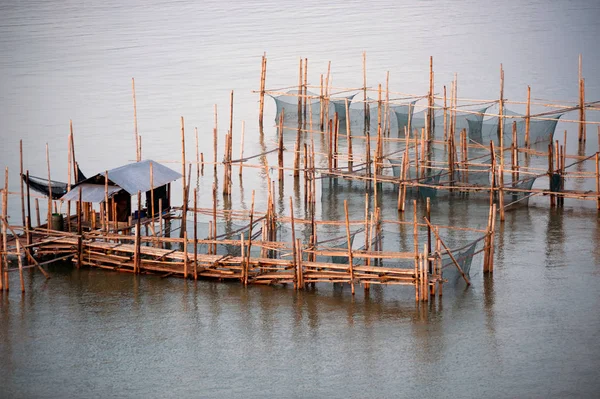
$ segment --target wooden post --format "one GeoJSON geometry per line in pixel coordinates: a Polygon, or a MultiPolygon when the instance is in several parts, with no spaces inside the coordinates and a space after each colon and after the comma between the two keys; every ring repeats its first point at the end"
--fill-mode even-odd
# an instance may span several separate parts
{"type": "Polygon", "coordinates": [[[284,148],[283,145],[284,113],[283,108],[280,115],[279,128],[278,153],[278,177],[280,182],[282,182],[284,177],[284,171],[283,166],[284,168],[283,157],[283,152],[284,148]]]}
{"type": "Polygon", "coordinates": [[[187,209],[187,189],[186,185],[187,181],[186,176],[186,169],[185,146],[184,116],[180,116],[181,132],[181,147],[182,179],[182,200],[183,198],[182,210],[181,223],[180,238],[183,238],[184,234],[186,231],[187,209]]]}
{"type": "Polygon", "coordinates": [[[499,191],[499,201],[498,199],[500,210],[500,222],[504,222],[505,218],[504,207],[504,170],[501,164],[498,171],[498,179],[499,185],[498,183],[499,191]]]}
{"type": "Polygon", "coordinates": [[[595,163],[596,183],[596,187],[597,201],[596,199],[597,205],[597,210],[600,210],[600,173],[599,168],[600,170],[599,159],[599,153],[597,152],[595,156],[595,163]]]}
{"type": "Polygon", "coordinates": [[[578,75],[579,91],[579,133],[578,137],[580,143],[586,140],[585,111],[585,83],[584,79],[582,75],[582,56],[580,53],[579,58],[579,71],[578,75]]]}
{"type": "Polygon", "coordinates": [[[2,202],[2,254],[1,259],[0,272],[3,276],[3,279],[0,279],[0,284],[4,283],[3,284],[4,290],[9,291],[8,265],[8,255],[7,232],[8,214],[7,210],[8,196],[8,167],[5,167],[5,173],[4,188],[2,192],[3,193],[2,202]]]}
{"type": "Polygon", "coordinates": [[[218,137],[218,121],[217,106],[215,103],[214,108],[214,117],[213,138],[213,163],[214,173],[216,176],[217,164],[217,159],[218,137]]]}
{"type": "Polygon", "coordinates": [[[132,78],[132,92],[133,100],[134,122],[134,136],[136,148],[136,162],[140,162],[141,158],[139,148],[139,141],[138,130],[137,117],[136,96],[135,85],[135,81],[133,77],[132,78]]]}
{"type": "Polygon", "coordinates": [[[200,162],[199,147],[199,143],[198,130],[196,126],[195,129],[195,136],[196,156],[196,171],[197,181],[200,175],[200,162]]]}
{"type": "Polygon", "coordinates": [[[137,204],[138,210],[138,217],[136,223],[136,227],[134,257],[134,273],[139,275],[141,263],[141,191],[138,191],[137,194],[138,206],[137,204]]]}
{"type": "Polygon", "coordinates": [[[525,125],[525,144],[527,149],[531,148],[530,147],[530,119],[531,115],[530,111],[531,103],[531,89],[529,85],[527,88],[527,104],[526,108],[525,125]]]}
{"type": "Polygon", "coordinates": [[[498,131],[500,150],[500,166],[503,167],[504,165],[504,138],[503,140],[504,132],[504,99],[503,95],[504,91],[504,73],[503,68],[501,63],[500,68],[500,95],[499,106],[498,131]]]}
{"type": "Polygon", "coordinates": [[[20,241],[17,236],[15,236],[16,248],[17,252],[17,256],[19,271],[20,284],[21,292],[25,292],[24,280],[23,275],[23,267],[21,253],[20,241]]]}
{"type": "Polygon", "coordinates": [[[364,116],[364,130],[367,131],[368,119],[368,114],[367,93],[367,83],[366,62],[366,52],[363,52],[363,94],[364,116]]]}
{"type": "Polygon", "coordinates": [[[260,91],[259,114],[259,126],[262,127],[263,125],[263,120],[264,102],[265,92],[266,72],[267,60],[266,55],[262,55],[261,76],[260,91]]]}
{"type": "Polygon", "coordinates": [[[306,125],[307,107],[308,99],[307,95],[308,73],[308,60],[306,57],[304,60],[304,76],[303,93],[304,97],[303,102],[303,120],[305,125],[306,125]]]}
{"type": "Polygon", "coordinates": [[[194,211],[193,220],[194,224],[193,235],[194,243],[193,247],[194,251],[193,259],[194,263],[194,280],[197,281],[197,275],[198,253],[198,248],[197,225],[197,188],[194,188],[194,203],[193,201],[194,211]]]}
{"type": "Polygon", "coordinates": [[[239,169],[239,175],[241,178],[242,174],[243,164],[244,148],[244,144],[245,126],[245,121],[242,121],[241,128],[240,152],[240,159],[239,164],[240,162],[239,169]]]}
{"type": "Polygon", "coordinates": [[[490,243],[489,265],[488,270],[490,273],[494,271],[494,266],[495,236],[496,204],[494,204],[492,208],[491,232],[490,243]]]}
{"type": "Polygon", "coordinates": [[[298,123],[299,127],[300,126],[302,122],[302,118],[303,114],[302,112],[303,96],[303,88],[302,84],[303,80],[303,60],[304,59],[300,58],[299,63],[298,87],[297,111],[298,123]]]}
{"type": "MultiPolygon", "coordinates": [[[[105,198],[104,211],[104,215],[103,222],[105,226],[105,230],[108,234],[109,230],[109,207],[108,186],[108,171],[105,171],[105,198]]],[[[138,207],[138,218],[140,218],[140,213],[141,207],[142,206],[138,207]]]]}
{"type": "Polygon", "coordinates": [[[83,187],[79,186],[78,194],[77,211],[77,232],[78,236],[77,241],[77,268],[81,267],[83,259],[83,244],[82,239],[83,241],[82,222],[82,188],[83,187]]]}
{"type": "Polygon", "coordinates": [[[353,296],[355,294],[354,271],[353,266],[353,262],[352,245],[349,224],[349,220],[347,200],[344,200],[345,222],[348,247],[348,261],[350,277],[351,291],[353,296]]]}
{"type": "Polygon", "coordinates": [[[186,279],[188,278],[188,262],[189,264],[187,245],[188,247],[188,238],[187,231],[185,231],[183,237],[183,243],[184,263],[183,278],[186,279]]]}
{"type": "Polygon", "coordinates": [[[550,206],[553,207],[555,206],[555,196],[556,195],[552,194],[553,190],[552,184],[552,180],[554,172],[553,159],[553,144],[551,141],[548,146],[548,174],[549,180],[550,200],[550,206]]]}
{"type": "Polygon", "coordinates": [[[245,267],[244,280],[245,287],[248,283],[249,264],[251,259],[250,253],[252,244],[252,235],[254,219],[254,208],[255,196],[255,192],[253,189],[251,202],[250,223],[249,228],[248,245],[247,254],[244,262],[245,267]]]}
{"type": "Polygon", "coordinates": [[[417,200],[413,200],[413,240],[414,262],[415,262],[414,267],[414,273],[416,278],[415,287],[415,299],[418,303],[421,294],[419,287],[419,254],[418,231],[417,205],[417,200]]]}
{"type": "Polygon", "coordinates": [[[300,289],[298,279],[298,270],[297,265],[298,267],[296,256],[297,256],[296,249],[296,242],[295,229],[294,216],[293,201],[291,196],[289,197],[290,207],[291,226],[292,232],[292,249],[293,267],[295,272],[294,283],[294,289],[300,289]]]}
{"type": "Polygon", "coordinates": [[[48,184],[48,202],[47,207],[48,205],[47,216],[47,230],[49,234],[51,227],[52,204],[52,197],[50,169],[49,150],[48,143],[46,143],[46,158],[47,162],[48,184]]]}
{"type": "Polygon", "coordinates": [[[20,145],[20,180],[20,187],[21,205],[22,221],[24,227],[25,225],[25,206],[24,195],[23,166],[23,143],[21,139],[19,143],[20,145]]]}
{"type": "Polygon", "coordinates": [[[40,211],[39,202],[38,198],[35,198],[36,217],[37,227],[39,227],[41,226],[41,222],[40,211]]]}

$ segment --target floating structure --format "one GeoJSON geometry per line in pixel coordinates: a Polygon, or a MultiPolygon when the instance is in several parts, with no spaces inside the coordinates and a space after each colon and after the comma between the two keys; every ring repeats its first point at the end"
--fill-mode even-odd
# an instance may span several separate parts
{"type": "MultiPolygon", "coordinates": [[[[262,144],[265,95],[276,98],[277,146],[250,156],[244,156],[244,123],[240,139],[240,158],[233,158],[233,91],[230,100],[229,127],[225,135],[223,161],[217,161],[218,128],[216,106],[212,162],[206,162],[199,148],[196,130],[196,161],[186,160],[185,125],[181,117],[181,174],[151,160],[142,160],[141,138],[135,128],[136,162],[72,182],[69,174],[66,193],[58,200],[67,205],[66,213],[59,213],[49,183],[47,223],[41,224],[38,200],[31,195],[32,182],[21,161],[21,193],[8,193],[8,167],[2,192],[2,252],[0,279],[2,289],[9,289],[9,273],[18,271],[23,291],[23,269],[35,267],[47,275],[43,267],[46,263],[70,258],[77,267],[87,266],[127,272],[239,281],[243,284],[293,284],[297,290],[316,283],[350,284],[353,294],[358,284],[368,290],[371,284],[413,286],[417,302],[442,293],[442,283],[461,279],[468,285],[471,263],[482,253],[484,272],[493,272],[495,225],[498,212],[502,222],[506,208],[520,204],[537,195],[549,196],[552,206],[561,205],[566,198],[595,200],[600,210],[599,152],[587,155],[583,144],[578,155],[566,155],[566,132],[562,146],[554,137],[557,124],[570,111],[579,110],[580,142],[585,142],[586,112],[595,111],[596,103],[583,102],[583,94],[577,107],[556,107],[551,112],[532,114],[529,89],[525,115],[507,111],[502,92],[498,101],[469,100],[459,106],[455,79],[449,98],[435,95],[431,61],[429,94],[416,96],[367,87],[333,90],[329,84],[329,71],[319,87],[308,86],[307,60],[301,60],[298,88],[266,90],[266,56],[262,61],[258,130],[262,144]],[[458,195],[490,207],[484,229],[438,225],[431,220],[431,201],[458,195]],[[226,200],[232,195],[233,165],[238,164],[240,177],[246,167],[264,172],[268,195],[265,209],[254,210],[254,191],[250,210],[236,211],[218,204],[218,190],[226,200]],[[199,208],[197,189],[191,190],[190,176],[193,163],[199,179],[206,165],[213,165],[212,208],[199,208]],[[21,196],[22,224],[9,223],[7,208],[9,194],[21,196]],[[567,190],[566,180],[572,177],[595,184],[595,190],[567,190]],[[171,182],[181,178],[181,206],[172,205],[171,182]],[[293,177],[296,202],[285,196],[283,187],[287,172],[293,177]],[[382,217],[382,205],[391,203],[398,209],[398,220],[382,217]],[[319,219],[317,211],[333,207],[333,220],[319,219]],[[547,178],[548,190],[534,187],[547,178]],[[32,221],[31,201],[35,199],[35,225],[32,221]],[[302,217],[293,215],[296,207],[304,210],[302,217]],[[498,106],[498,114],[490,113],[491,106],[498,106]],[[9,256],[17,259],[16,267],[9,262],[9,256]],[[406,219],[412,203],[412,221],[406,219]],[[271,180],[271,171],[276,171],[278,178],[271,180]],[[216,178],[222,172],[220,188],[216,178]],[[375,91],[377,100],[368,97],[375,91]],[[52,210],[60,216],[56,222],[52,210]]],[[[72,127],[69,137],[69,165],[77,172],[72,127]]],[[[48,180],[51,184],[48,150],[48,180]]]]}

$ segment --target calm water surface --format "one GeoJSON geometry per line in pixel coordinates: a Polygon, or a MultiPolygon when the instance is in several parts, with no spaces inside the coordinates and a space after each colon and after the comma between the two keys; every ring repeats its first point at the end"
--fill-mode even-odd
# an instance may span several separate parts
{"type": "MultiPolygon", "coordinates": [[[[51,281],[38,274],[28,274],[25,296],[15,289],[0,299],[0,398],[53,397],[484,397],[597,398],[600,361],[600,261],[598,216],[589,203],[567,202],[565,210],[549,210],[546,199],[534,199],[530,207],[509,212],[497,235],[496,269],[493,278],[481,274],[481,262],[473,264],[472,287],[445,287],[443,300],[416,307],[412,289],[374,287],[367,297],[360,289],[354,299],[348,289],[323,286],[301,293],[288,288],[254,287],[123,274],[54,266],[51,281]]],[[[170,161],[179,159],[179,116],[185,116],[189,158],[193,158],[193,127],[200,129],[200,150],[212,161],[213,105],[218,104],[221,135],[228,123],[229,90],[235,90],[234,154],[240,150],[237,145],[242,120],[246,121],[246,154],[254,154],[274,144],[277,135],[268,122],[263,144],[258,141],[257,117],[260,58],[265,50],[269,59],[266,85],[274,88],[295,85],[298,57],[309,57],[309,81],[315,85],[331,60],[334,86],[355,87],[362,85],[362,51],[367,51],[368,84],[384,83],[389,70],[391,90],[424,94],[428,85],[428,56],[434,55],[437,91],[458,72],[460,97],[494,99],[499,95],[499,63],[505,66],[506,98],[524,101],[528,84],[534,98],[577,102],[577,56],[582,52],[587,99],[600,99],[599,5],[596,1],[416,2],[253,2],[231,1],[125,2],[5,1],[0,4],[0,163],[11,168],[10,190],[18,191],[18,141],[23,138],[25,165],[33,175],[46,175],[45,144],[50,143],[52,178],[66,180],[69,118],[74,122],[77,157],[84,172],[95,173],[134,160],[131,76],[136,78],[138,117],[145,158],[170,161]]],[[[436,203],[433,218],[439,222],[481,227],[487,214],[485,203],[460,201],[436,203]]],[[[263,176],[249,170],[235,187],[231,207],[247,209],[251,190],[267,187],[263,176]]],[[[210,190],[213,178],[209,172],[197,182],[201,194],[210,190]]],[[[595,152],[599,142],[591,126],[587,153],[595,152]]],[[[11,198],[9,212],[18,222],[20,204],[11,198]]],[[[268,100],[265,119],[272,121],[276,107],[268,100]]],[[[575,132],[576,126],[560,123],[558,132],[575,132]]],[[[210,205],[210,196],[200,195],[201,207],[210,205]]],[[[570,138],[567,151],[574,154],[577,144],[570,138]]],[[[256,209],[264,209],[264,198],[259,196],[256,209]]],[[[286,184],[285,195],[292,195],[292,184],[286,184]]]]}

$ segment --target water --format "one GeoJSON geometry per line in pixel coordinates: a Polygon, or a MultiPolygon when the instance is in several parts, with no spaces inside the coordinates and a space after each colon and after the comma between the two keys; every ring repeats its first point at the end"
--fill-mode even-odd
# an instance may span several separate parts
{"type": "MultiPolygon", "coordinates": [[[[532,206],[509,213],[498,234],[494,278],[483,276],[478,262],[472,267],[472,288],[446,287],[442,301],[415,307],[412,289],[374,287],[367,298],[360,289],[354,299],[348,290],[318,285],[317,290],[297,293],[291,289],[190,281],[53,267],[51,280],[28,274],[25,296],[14,289],[0,301],[0,397],[318,397],[593,397],[600,385],[597,381],[598,358],[600,251],[597,247],[600,229],[593,204],[567,201],[565,210],[549,210],[546,199],[532,200],[532,206]]],[[[261,55],[268,52],[267,87],[276,88],[296,83],[298,57],[309,58],[309,81],[316,85],[331,59],[334,86],[355,87],[362,85],[362,50],[367,51],[368,84],[384,83],[387,70],[392,90],[422,94],[428,90],[428,57],[433,54],[437,91],[458,72],[459,97],[493,99],[499,96],[499,63],[505,67],[505,98],[524,101],[528,84],[534,98],[577,102],[577,56],[582,53],[587,99],[600,98],[598,3],[591,1],[561,2],[460,2],[305,2],[301,5],[278,2],[106,2],[99,4],[72,2],[20,2],[8,0],[0,4],[0,76],[1,164],[11,168],[10,189],[18,191],[18,140],[23,138],[25,165],[33,175],[46,176],[45,143],[50,145],[52,177],[66,181],[69,119],[74,121],[77,160],[85,173],[93,174],[135,159],[130,77],[136,77],[138,116],[144,158],[176,161],[179,157],[179,116],[185,116],[188,160],[194,158],[193,126],[199,128],[201,150],[212,161],[213,104],[219,105],[220,155],[228,119],[229,90],[235,90],[234,151],[237,155],[241,121],[246,121],[245,154],[255,154],[275,143],[274,104],[267,100],[265,142],[256,139],[259,83],[261,55]]],[[[441,201],[434,209],[434,221],[477,227],[485,222],[486,206],[458,200],[451,206],[441,201]]],[[[242,188],[234,178],[233,209],[248,208],[251,190],[267,187],[259,172],[245,171],[242,188]]],[[[568,153],[576,151],[575,124],[560,124],[556,131],[569,130],[568,153]]],[[[201,193],[209,192],[213,178],[209,172],[197,183],[201,193]]],[[[587,154],[598,146],[594,127],[589,127],[587,154]]],[[[12,196],[8,212],[18,222],[21,206],[12,196]]],[[[210,205],[210,195],[200,195],[200,206],[210,205]]],[[[264,209],[264,196],[258,195],[257,209],[264,209]]],[[[278,205],[287,211],[287,196],[278,205]]],[[[286,195],[292,195],[292,184],[286,184],[286,195]]]]}

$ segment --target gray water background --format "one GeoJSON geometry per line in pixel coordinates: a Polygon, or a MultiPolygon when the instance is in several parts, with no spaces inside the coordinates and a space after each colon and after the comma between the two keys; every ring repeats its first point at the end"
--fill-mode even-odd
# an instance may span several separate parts
{"type": "MultiPolygon", "coordinates": [[[[568,201],[564,210],[549,210],[547,199],[533,199],[530,207],[509,212],[498,234],[494,277],[482,276],[480,261],[471,268],[473,287],[446,287],[442,300],[416,307],[412,289],[385,287],[351,296],[348,288],[317,287],[315,291],[295,292],[290,288],[256,287],[122,274],[57,266],[50,269],[53,279],[45,281],[40,274],[27,273],[27,293],[21,296],[14,272],[11,291],[0,300],[0,397],[436,397],[597,397],[600,350],[599,223],[592,203],[568,201]]],[[[213,105],[219,108],[219,161],[228,119],[229,90],[235,90],[234,154],[238,154],[241,120],[246,121],[245,154],[260,153],[257,118],[260,57],[268,52],[267,87],[296,85],[298,58],[309,58],[309,82],[315,85],[331,60],[334,87],[362,86],[362,51],[367,51],[368,85],[383,83],[388,70],[393,91],[421,94],[427,93],[429,56],[433,54],[437,92],[458,73],[460,98],[498,99],[500,62],[505,68],[505,98],[525,101],[527,84],[532,87],[532,97],[564,103],[577,101],[578,54],[582,54],[587,99],[600,98],[599,5],[596,1],[518,2],[251,2],[57,2],[5,1],[0,4],[0,165],[11,168],[10,190],[18,191],[18,141],[23,138],[25,166],[33,175],[46,176],[45,143],[50,143],[52,178],[66,181],[68,120],[73,118],[77,158],[84,172],[92,174],[135,160],[130,77],[136,77],[137,109],[144,158],[178,161],[180,152],[179,116],[185,116],[188,160],[195,157],[193,127],[198,127],[205,158],[212,160],[213,105]]],[[[484,204],[459,199],[434,205],[434,221],[481,228],[488,212],[484,204]]],[[[244,171],[243,185],[235,178],[231,208],[249,208],[250,190],[258,190],[256,209],[264,209],[266,181],[259,171],[244,171]]],[[[267,100],[264,145],[271,149],[276,140],[273,103],[267,100]]],[[[199,182],[200,206],[209,206],[213,177],[209,169],[199,182]]],[[[568,154],[576,152],[576,125],[560,123],[556,131],[569,130],[568,154]]],[[[18,222],[20,218],[20,202],[12,196],[8,213],[18,222]]],[[[595,152],[598,144],[593,126],[588,133],[587,153],[595,152]]],[[[284,212],[293,185],[287,183],[279,208],[284,212]]]]}

